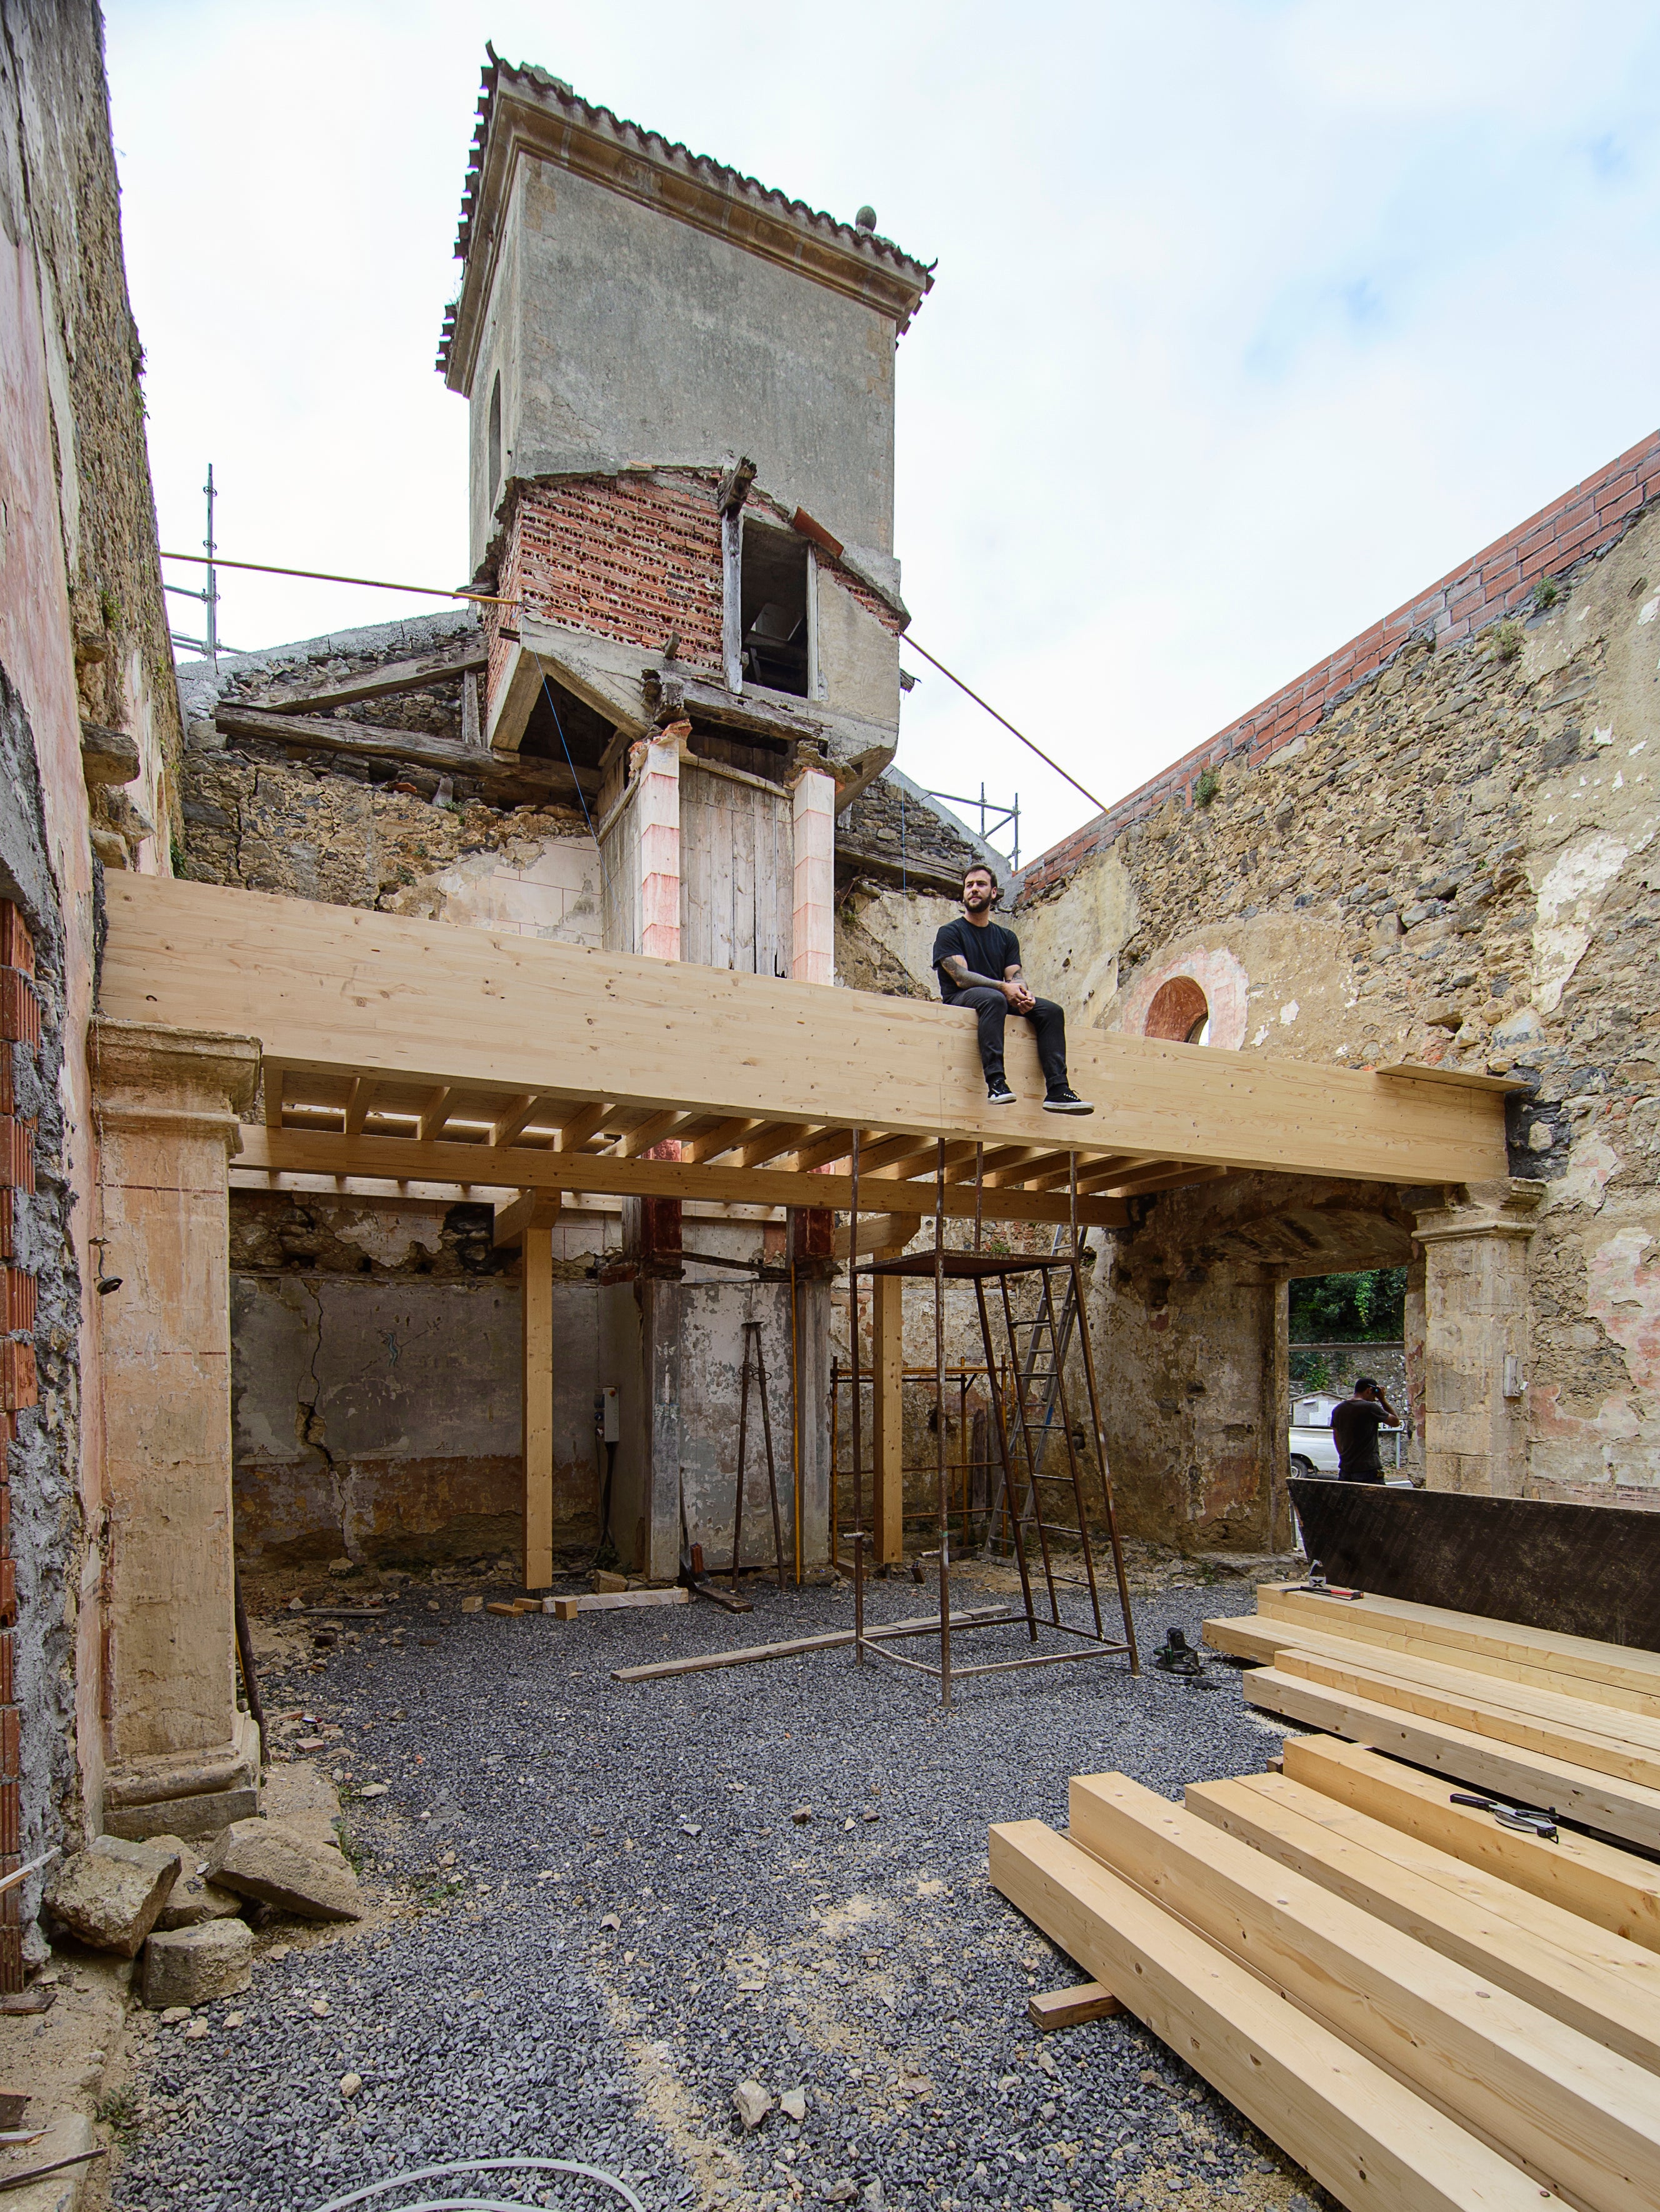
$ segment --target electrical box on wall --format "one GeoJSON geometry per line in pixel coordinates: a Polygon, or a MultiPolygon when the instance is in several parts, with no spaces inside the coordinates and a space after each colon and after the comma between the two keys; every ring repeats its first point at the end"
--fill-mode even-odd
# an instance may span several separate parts
{"type": "Polygon", "coordinates": [[[620,1415],[618,1390],[617,1386],[604,1386],[595,1392],[594,1408],[596,1432],[601,1441],[608,1444],[620,1442],[620,1415]]]}

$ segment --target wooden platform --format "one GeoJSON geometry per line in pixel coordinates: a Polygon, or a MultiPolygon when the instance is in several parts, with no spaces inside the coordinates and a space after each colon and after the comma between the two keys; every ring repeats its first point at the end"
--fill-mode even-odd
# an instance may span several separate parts
{"type": "Polygon", "coordinates": [[[1280,1771],[1190,1784],[1179,1807],[1118,1773],[1074,1778],[1066,1837],[1030,1821],[990,1831],[993,1884],[1349,2207],[1570,2203],[1593,2212],[1633,2212],[1660,2201],[1660,1861],[1562,1822],[1578,1818],[1660,1849],[1660,1717],[1651,1709],[1655,1656],[1533,1627],[1383,1599],[1344,1606],[1280,1585],[1263,1589],[1258,1616],[1206,1624],[1212,1648],[1268,1662],[1243,1678],[1252,1703],[1362,1740],[1288,1735],[1280,1771]],[[1554,1837],[1506,1823],[1494,1808],[1500,1790],[1511,1805],[1555,1806],[1554,1837]]]}
{"type": "Polygon", "coordinates": [[[959,1008],[619,954],[184,881],[125,874],[109,878],[100,1007],[109,1018],[258,1037],[265,1056],[263,1125],[248,1130],[235,1177],[280,1187],[283,1175],[431,1182],[471,1189],[579,1191],[847,1210],[852,1132],[861,1132],[861,1210],[903,1219],[933,1212],[935,1139],[947,1140],[947,1214],[972,1217],[977,1146],[983,1146],[983,1218],[1063,1222],[1075,1153],[1084,1225],[1122,1224],[1128,1198],[1246,1168],[1419,1183],[1479,1181],[1505,1173],[1502,1094],[1484,1085],[1315,1066],[1088,1030],[1073,1038],[1073,1080],[1098,1106],[1088,1119],[1045,1115],[1031,1040],[1012,1036],[1011,1071],[1023,1103],[1000,1110],[987,1105],[972,1015],[959,1008]]]}

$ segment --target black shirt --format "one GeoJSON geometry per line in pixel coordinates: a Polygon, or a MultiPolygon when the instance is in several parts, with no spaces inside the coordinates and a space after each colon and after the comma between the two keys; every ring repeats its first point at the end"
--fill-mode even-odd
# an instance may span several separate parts
{"type": "Polygon", "coordinates": [[[1020,964],[1020,950],[1017,935],[993,921],[979,927],[963,917],[939,928],[933,950],[933,961],[946,1003],[953,1003],[960,994],[959,988],[941,963],[951,956],[961,955],[971,973],[1001,981],[1008,967],[1020,964]]]}
{"type": "Polygon", "coordinates": [[[1389,1418],[1383,1407],[1374,1401],[1350,1397],[1334,1408],[1330,1423],[1343,1472],[1382,1472],[1377,1434],[1389,1418]]]}

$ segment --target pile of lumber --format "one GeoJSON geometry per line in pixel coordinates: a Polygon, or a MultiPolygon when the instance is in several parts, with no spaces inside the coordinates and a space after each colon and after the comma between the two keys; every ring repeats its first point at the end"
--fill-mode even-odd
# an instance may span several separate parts
{"type": "Polygon", "coordinates": [[[1327,1734],[1287,1736],[1277,1771],[1189,1785],[1179,1807],[1117,1773],[1074,1778],[1067,1832],[1026,1821],[991,1830],[991,1879],[1006,1897],[1347,2206],[1520,2210],[1558,2200],[1596,2212],[1633,2212],[1660,2203],[1660,1863],[1626,1843],[1660,1850],[1660,1656],[1393,1601],[1329,1599],[1279,1586],[1262,1591],[1256,1617],[1206,1624],[1211,1646],[1256,1663],[1243,1686],[1252,1704],[1327,1734]],[[1600,1832],[1534,1832],[1456,1795],[1545,1808],[1600,1832]]]}

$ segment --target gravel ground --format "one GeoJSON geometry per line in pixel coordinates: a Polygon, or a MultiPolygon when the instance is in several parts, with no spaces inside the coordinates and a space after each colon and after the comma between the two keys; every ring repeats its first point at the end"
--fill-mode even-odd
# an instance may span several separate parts
{"type": "MultiPolygon", "coordinates": [[[[933,1683],[845,1652],[634,1686],[611,1681],[611,1667],[850,1624],[845,1590],[770,1591],[753,1583],[754,1615],[731,1620],[701,1605],[590,1616],[576,1624],[459,1613],[459,1591],[403,1596],[406,1652],[370,1638],[269,1691],[344,1730],[324,1767],[341,1778],[374,1912],[348,1932],[268,1930],[248,1993],[204,2009],[202,2040],[145,2017],[136,2039],[128,2147],[111,2197],[119,2212],[301,2212],[404,2167],[468,2156],[544,2155],[595,2163],[629,2179],[650,2212],[726,2204],[756,2212],[834,2203],[1065,2212],[1102,2204],[1278,2207],[1308,2212],[1322,2192],[1128,2015],[1039,2038],[1025,2019],[1027,1992],[1084,1978],[988,1884],[987,1824],[1025,1816],[1064,1822],[1067,1777],[1115,1767],[1174,1797],[1186,1780],[1261,1770],[1273,1745],[1219,1662],[1201,1689],[1110,1659],[968,1683],[946,1717],[933,1683]],[[732,2105],[742,2081],[806,2094],[803,2123],[776,2111],[746,2136],[732,2105]]],[[[1251,1610],[1249,1584],[1168,1589],[1137,1601],[1143,1649],[1213,1613],[1251,1610]]],[[[588,2183],[558,2182],[536,2201],[593,2207],[620,2202],[588,2183]]],[[[893,1583],[872,1601],[879,1618],[926,1611],[925,1593],[893,1583]]],[[[999,1629],[973,1638],[983,1657],[1021,1648],[999,1629]]]]}

